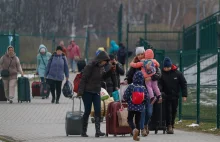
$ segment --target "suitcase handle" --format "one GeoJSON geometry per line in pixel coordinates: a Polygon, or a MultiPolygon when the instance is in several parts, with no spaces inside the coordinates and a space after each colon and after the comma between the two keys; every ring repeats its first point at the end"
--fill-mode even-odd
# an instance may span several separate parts
{"type": "Polygon", "coordinates": [[[74,112],[74,104],[75,106],[74,102],[75,98],[78,98],[80,101],[80,105],[79,110],[81,113],[81,100],[82,102],[81,97],[75,96],[73,96],[72,99],[73,101],[72,112],[74,112]]]}

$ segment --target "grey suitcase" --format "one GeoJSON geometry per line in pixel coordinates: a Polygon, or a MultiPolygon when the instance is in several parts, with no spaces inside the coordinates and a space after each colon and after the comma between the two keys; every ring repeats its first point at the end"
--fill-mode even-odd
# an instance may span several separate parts
{"type": "Polygon", "coordinates": [[[74,108],[74,99],[76,98],[75,96],[71,99],[73,99],[73,104],[72,111],[68,111],[66,114],[66,119],[65,126],[66,132],[66,136],[71,135],[81,135],[82,130],[83,112],[81,110],[81,98],[79,98],[80,100],[80,106],[79,111],[75,111],[74,108]]]}

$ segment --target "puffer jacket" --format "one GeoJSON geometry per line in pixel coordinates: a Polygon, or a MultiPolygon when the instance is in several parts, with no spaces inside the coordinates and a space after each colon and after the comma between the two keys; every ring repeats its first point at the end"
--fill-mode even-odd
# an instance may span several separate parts
{"type": "Polygon", "coordinates": [[[51,57],[48,62],[48,63],[45,73],[46,78],[49,79],[60,81],[63,81],[64,79],[64,73],[66,77],[69,78],[69,72],[67,60],[65,54],[59,55],[56,54],[56,51],[51,57]]]}
{"type": "Polygon", "coordinates": [[[131,111],[137,111],[142,112],[144,108],[145,104],[144,106],[144,102],[141,104],[133,104],[131,98],[133,91],[134,87],[137,86],[142,86],[144,89],[144,96],[146,102],[149,98],[148,95],[149,97],[147,89],[146,89],[144,85],[143,87],[144,81],[144,77],[141,71],[137,71],[139,72],[136,72],[133,78],[133,84],[130,84],[126,90],[123,97],[124,97],[124,99],[128,104],[128,110],[131,111]]]}

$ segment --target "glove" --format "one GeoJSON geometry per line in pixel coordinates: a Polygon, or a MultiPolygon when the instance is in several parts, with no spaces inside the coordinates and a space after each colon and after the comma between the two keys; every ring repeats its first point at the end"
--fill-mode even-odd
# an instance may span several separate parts
{"type": "Polygon", "coordinates": [[[83,95],[81,93],[77,93],[77,97],[81,97],[83,95]]]}
{"type": "Polygon", "coordinates": [[[162,96],[160,95],[156,98],[158,99],[158,103],[162,103],[162,96]]]}

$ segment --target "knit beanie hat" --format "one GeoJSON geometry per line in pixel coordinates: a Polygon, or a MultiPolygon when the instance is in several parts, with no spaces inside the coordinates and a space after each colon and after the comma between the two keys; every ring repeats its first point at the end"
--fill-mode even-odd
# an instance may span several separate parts
{"type": "Polygon", "coordinates": [[[170,58],[169,57],[165,57],[163,63],[163,67],[171,67],[172,66],[172,62],[170,58]]]}
{"type": "Polygon", "coordinates": [[[144,47],[143,46],[141,47],[137,47],[136,50],[136,55],[144,53],[145,51],[144,47]]]}
{"type": "Polygon", "coordinates": [[[46,52],[46,49],[45,48],[41,48],[40,51],[41,52],[46,52]]]}
{"type": "Polygon", "coordinates": [[[63,51],[61,46],[57,46],[56,51],[59,50],[63,51]]]}

